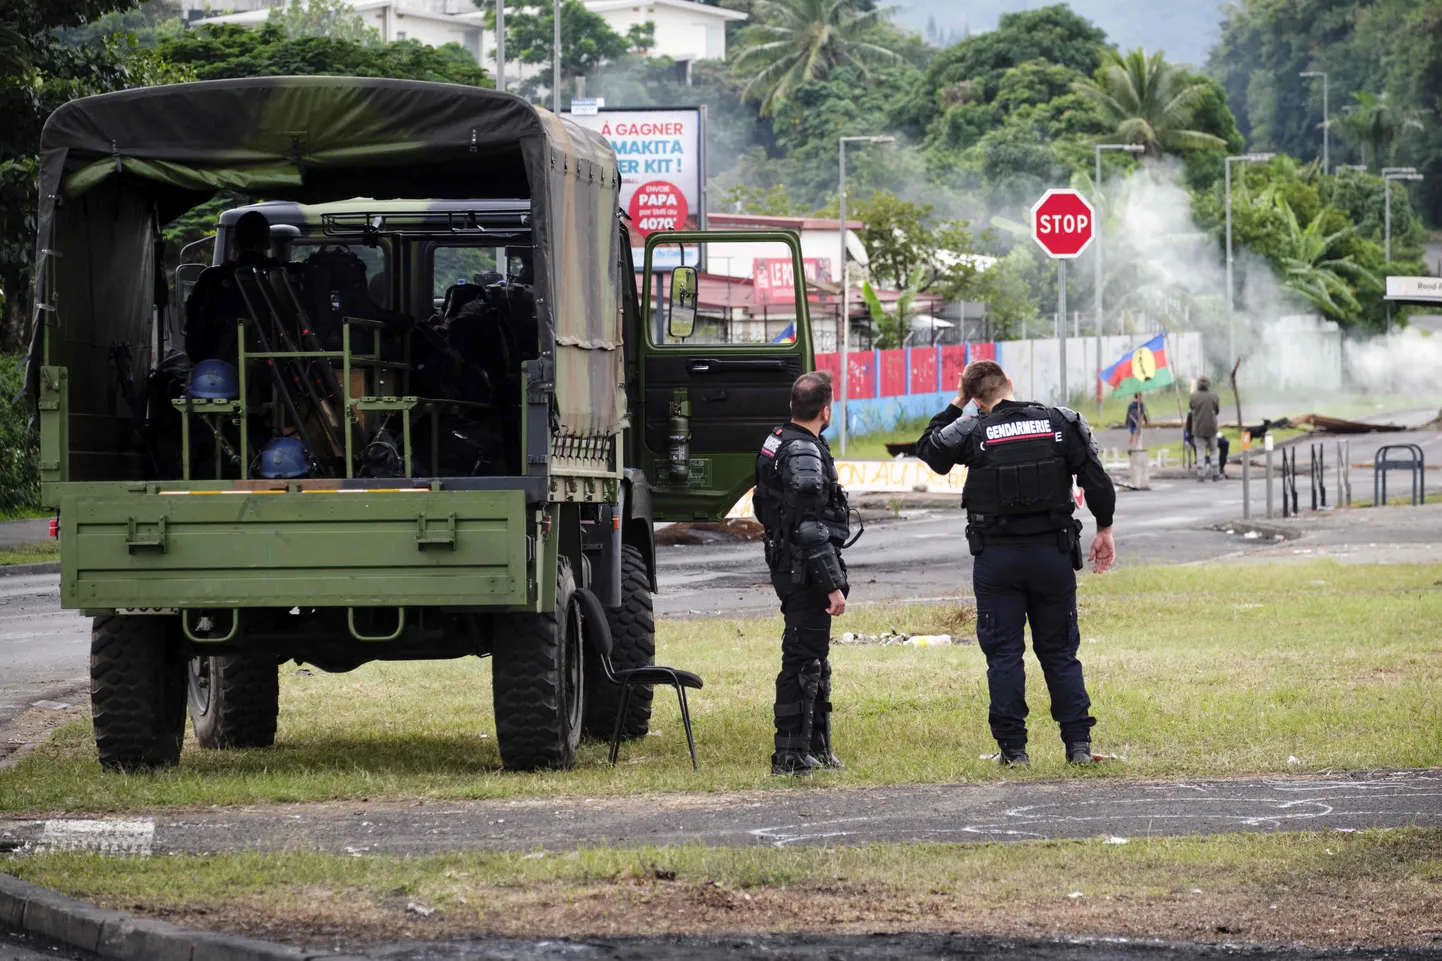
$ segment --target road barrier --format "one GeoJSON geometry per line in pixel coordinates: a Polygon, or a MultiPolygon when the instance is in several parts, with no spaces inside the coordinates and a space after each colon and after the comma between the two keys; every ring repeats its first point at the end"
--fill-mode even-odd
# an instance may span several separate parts
{"type": "Polygon", "coordinates": [[[1387,474],[1392,471],[1407,470],[1411,481],[1411,504],[1416,507],[1425,501],[1425,457],[1422,448],[1418,444],[1407,443],[1381,446],[1374,455],[1374,506],[1383,506],[1387,500],[1387,474]],[[1388,452],[1406,452],[1407,457],[1393,456],[1388,452]]]}
{"type": "Polygon", "coordinates": [[[1309,445],[1309,463],[1310,475],[1309,480],[1311,504],[1311,510],[1327,509],[1327,503],[1325,473],[1325,442],[1320,442],[1309,445]]]}
{"type": "Polygon", "coordinates": [[[1282,447],[1281,483],[1282,491],[1282,513],[1283,519],[1299,515],[1299,506],[1297,488],[1297,463],[1299,451],[1295,448],[1282,447]]]}
{"type": "Polygon", "coordinates": [[[1350,440],[1338,440],[1336,444],[1337,484],[1337,506],[1350,507],[1352,502],[1352,495],[1350,477],[1350,440]]]}

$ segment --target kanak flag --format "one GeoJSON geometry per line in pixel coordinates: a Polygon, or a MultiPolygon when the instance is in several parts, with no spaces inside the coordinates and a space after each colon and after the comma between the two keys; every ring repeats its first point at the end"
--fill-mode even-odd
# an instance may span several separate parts
{"type": "Polygon", "coordinates": [[[1170,387],[1174,382],[1165,349],[1165,334],[1159,334],[1144,344],[1135,348],[1124,355],[1114,364],[1101,372],[1101,380],[1109,386],[1113,393],[1130,394],[1170,387]]]}

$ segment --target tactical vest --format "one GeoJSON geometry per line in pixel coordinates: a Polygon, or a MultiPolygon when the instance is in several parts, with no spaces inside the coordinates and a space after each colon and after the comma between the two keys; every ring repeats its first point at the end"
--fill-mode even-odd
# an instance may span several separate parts
{"type": "Polygon", "coordinates": [[[976,455],[970,463],[963,493],[970,524],[988,535],[1028,535],[1068,529],[1075,504],[1072,495],[1072,477],[1065,461],[1065,419],[1056,411],[1041,405],[1028,405],[982,415],[974,428],[977,438],[976,455]]]}
{"type": "Polygon", "coordinates": [[[753,495],[753,513],[765,529],[765,545],[768,564],[774,568],[779,564],[788,561],[786,538],[788,520],[786,499],[781,477],[781,462],[786,456],[786,447],[792,441],[802,439],[815,441],[821,452],[828,484],[828,498],[820,518],[826,523],[832,544],[839,548],[845,546],[850,537],[849,520],[849,499],[840,484],[834,461],[825,444],[818,441],[809,433],[788,423],[777,427],[769,434],[757,458],[756,483],[753,495]]]}

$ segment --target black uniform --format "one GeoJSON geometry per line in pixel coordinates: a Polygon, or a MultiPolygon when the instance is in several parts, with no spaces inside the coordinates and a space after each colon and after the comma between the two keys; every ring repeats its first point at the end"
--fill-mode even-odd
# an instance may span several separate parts
{"type": "Polygon", "coordinates": [[[841,550],[849,535],[847,503],[826,441],[792,422],[773,430],[758,453],[754,502],[756,516],[765,528],[765,551],[773,585],[780,599],[785,626],[782,642],[782,667],[776,681],[774,770],[795,771],[840,764],[831,752],[830,735],[829,593],[849,590],[841,550]]]}
{"type": "Polygon", "coordinates": [[[918,456],[940,474],[960,463],[969,467],[964,493],[978,617],[978,642],[987,657],[991,731],[1003,750],[1020,750],[1027,742],[1023,626],[1031,622],[1034,653],[1041,665],[1051,697],[1052,713],[1067,744],[1089,741],[1093,719],[1080,665],[1075,571],[1081,568],[1080,522],[1073,519],[1072,478],[1075,474],[1100,529],[1112,525],[1116,492],[1099,459],[1086,419],[1073,410],[1017,401],[999,401],[988,414],[961,420],[961,411],[952,404],[929,423],[918,444],[918,456]]]}

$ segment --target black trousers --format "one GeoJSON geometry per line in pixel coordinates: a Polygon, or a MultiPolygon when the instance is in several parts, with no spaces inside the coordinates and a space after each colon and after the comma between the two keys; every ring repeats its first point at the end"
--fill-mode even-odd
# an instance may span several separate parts
{"type": "MultiPolygon", "coordinates": [[[[802,702],[805,697],[802,677],[812,662],[825,662],[829,655],[832,617],[826,612],[829,605],[828,595],[816,588],[797,586],[790,583],[789,572],[783,571],[772,576],[772,583],[780,600],[784,621],[784,631],[782,639],[782,666],[776,680],[776,705],[787,705],[802,702]]],[[[798,717],[797,730],[801,727],[798,717]]]]}
{"type": "Polygon", "coordinates": [[[1093,721],[1081,664],[1077,657],[1080,640],[1077,621],[1075,573],[1069,556],[1061,552],[1054,542],[1031,545],[988,545],[974,558],[973,579],[977,601],[979,646],[987,658],[990,701],[989,721],[993,736],[1003,747],[1020,747],[1027,742],[1023,625],[1030,622],[1033,651],[1040,663],[1050,695],[1052,717],[1059,725],[1063,742],[1088,740],[1093,721]]]}

